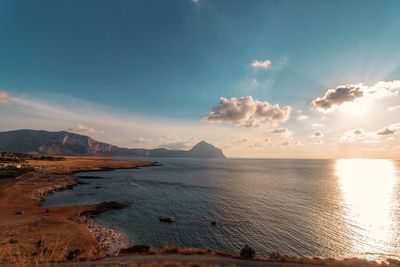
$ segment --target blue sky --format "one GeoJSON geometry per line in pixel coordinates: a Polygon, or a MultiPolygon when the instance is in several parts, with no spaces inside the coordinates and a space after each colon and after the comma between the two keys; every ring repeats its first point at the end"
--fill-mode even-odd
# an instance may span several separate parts
{"type": "MultiPolygon", "coordinates": [[[[371,86],[380,81],[400,80],[400,1],[225,1],[221,0],[125,1],[12,1],[2,0],[0,6],[0,89],[13,97],[30,98],[47,103],[58,104],[65,98],[89,102],[114,113],[196,124],[218,104],[220,98],[251,96],[255,99],[293,108],[287,124],[296,119],[294,114],[306,113],[307,117],[317,119],[318,111],[308,115],[311,102],[329,89],[345,84],[364,84],[371,86]],[[251,65],[255,60],[272,63],[265,68],[256,68],[251,65]]],[[[396,123],[394,114],[388,121],[371,123],[375,128],[396,123]]],[[[304,136],[308,126],[298,126],[293,122],[292,129],[304,136]]],[[[3,122],[2,130],[17,127],[3,122]]],[[[3,107],[4,111],[15,116],[18,112],[3,107]]],[[[396,105],[397,98],[389,104],[396,105]]]]}

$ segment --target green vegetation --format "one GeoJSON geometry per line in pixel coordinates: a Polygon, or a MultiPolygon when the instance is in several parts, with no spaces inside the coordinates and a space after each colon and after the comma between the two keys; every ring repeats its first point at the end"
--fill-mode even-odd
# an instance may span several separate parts
{"type": "Polygon", "coordinates": [[[64,160],[64,157],[57,156],[41,155],[34,155],[18,153],[4,152],[0,152],[0,163],[22,163],[26,161],[27,160],[38,160],[53,161],[57,161],[64,160]]]}
{"type": "Polygon", "coordinates": [[[31,167],[23,164],[28,160],[32,160],[55,161],[60,161],[65,159],[63,157],[43,155],[34,155],[18,153],[14,153],[2,151],[0,154],[0,179],[13,178],[17,177],[26,173],[35,170],[31,167]]]}
{"type": "Polygon", "coordinates": [[[7,166],[0,166],[0,179],[13,178],[17,177],[26,173],[35,170],[31,167],[25,166],[18,166],[11,165],[7,166]]]}

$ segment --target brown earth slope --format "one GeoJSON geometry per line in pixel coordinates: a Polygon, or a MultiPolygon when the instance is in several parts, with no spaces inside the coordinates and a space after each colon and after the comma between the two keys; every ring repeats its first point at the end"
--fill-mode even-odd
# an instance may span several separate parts
{"type": "Polygon", "coordinates": [[[153,165],[151,162],[120,161],[104,158],[67,158],[63,161],[27,161],[28,165],[32,166],[37,170],[23,175],[14,180],[0,180],[0,261],[47,261],[51,259],[59,261],[67,259],[80,260],[85,259],[89,260],[104,257],[104,252],[84,223],[77,223],[76,219],[85,211],[95,211],[98,207],[94,205],[61,207],[47,209],[40,206],[45,195],[49,192],[72,187],[78,183],[78,178],[70,174],[74,172],[120,168],[133,168],[153,165]]]}

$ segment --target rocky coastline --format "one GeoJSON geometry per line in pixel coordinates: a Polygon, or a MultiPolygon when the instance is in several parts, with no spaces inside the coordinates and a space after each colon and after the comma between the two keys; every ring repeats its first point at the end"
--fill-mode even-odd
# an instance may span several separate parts
{"type": "Polygon", "coordinates": [[[50,262],[77,261],[101,259],[108,255],[115,255],[122,248],[129,246],[129,240],[124,234],[112,229],[98,225],[93,219],[95,215],[110,209],[127,207],[123,204],[115,202],[100,203],[96,205],[86,205],[46,208],[41,206],[43,200],[47,193],[71,188],[79,184],[79,177],[71,174],[84,171],[109,170],[123,168],[133,168],[153,166],[154,162],[147,162],[114,160],[109,158],[79,158],[71,157],[61,161],[50,161],[42,160],[26,161],[26,165],[31,167],[35,170],[20,176],[0,187],[0,237],[0,263],[33,262],[45,263],[50,262]]]}

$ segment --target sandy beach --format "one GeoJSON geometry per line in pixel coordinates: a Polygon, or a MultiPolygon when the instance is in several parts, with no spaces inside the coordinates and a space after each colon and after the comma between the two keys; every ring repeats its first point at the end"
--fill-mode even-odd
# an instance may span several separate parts
{"type": "Polygon", "coordinates": [[[79,178],[71,174],[82,171],[105,170],[117,168],[133,168],[151,166],[153,162],[119,161],[106,158],[67,158],[62,161],[41,161],[33,160],[25,163],[35,168],[35,171],[27,173],[13,180],[8,179],[0,181],[0,261],[23,262],[42,261],[89,260],[98,259],[108,255],[112,255],[118,252],[119,248],[129,245],[128,239],[122,234],[114,230],[99,226],[90,217],[90,213],[96,213],[115,207],[115,205],[93,205],[47,208],[41,207],[41,203],[48,192],[71,188],[79,183],[79,178]]]}

